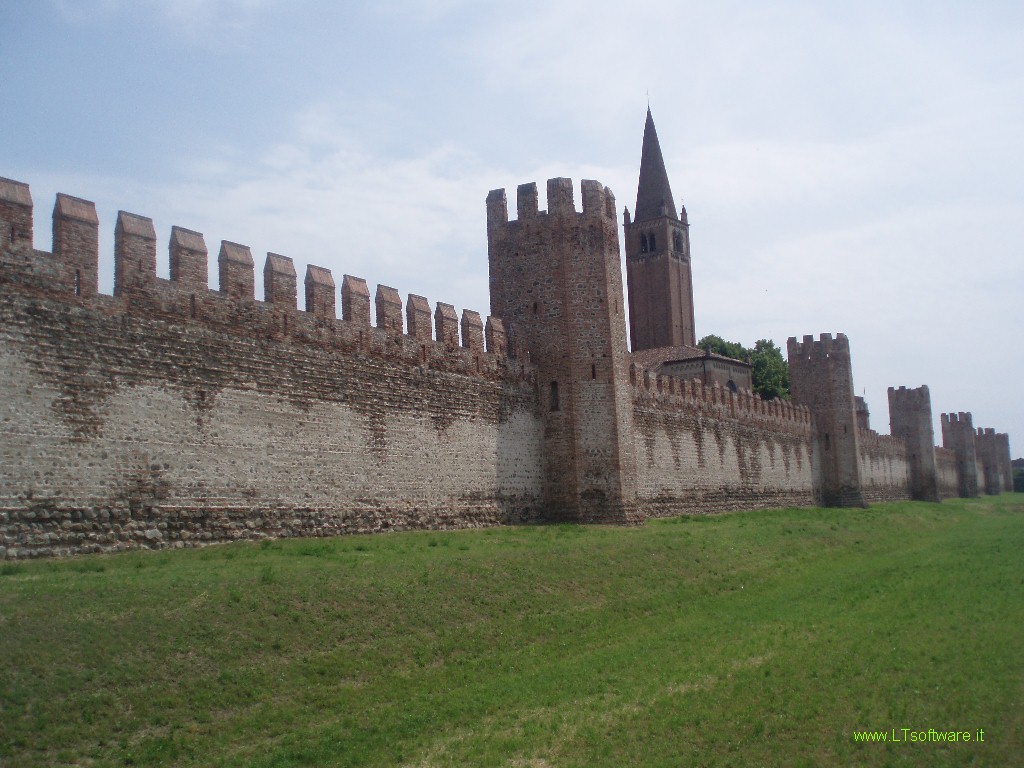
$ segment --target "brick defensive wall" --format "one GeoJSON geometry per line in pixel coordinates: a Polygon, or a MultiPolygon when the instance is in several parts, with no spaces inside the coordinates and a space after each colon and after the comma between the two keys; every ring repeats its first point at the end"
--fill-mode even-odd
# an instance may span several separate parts
{"type": "Polygon", "coordinates": [[[865,502],[870,503],[910,499],[912,497],[910,468],[905,439],[897,436],[880,434],[873,430],[859,430],[857,436],[859,473],[862,485],[862,495],[865,502]]]}
{"type": "Polygon", "coordinates": [[[370,292],[364,279],[345,275],[341,285],[342,319],[336,318],[332,273],[311,264],[304,275],[306,310],[297,309],[297,274],[292,259],[273,253],[265,259],[265,301],[253,299],[254,265],[249,247],[225,240],[217,254],[221,290],[207,288],[207,249],[202,234],[174,226],[169,242],[170,280],[156,277],[156,237],[151,219],[121,211],[115,228],[115,296],[97,293],[98,221],[93,203],[59,194],[53,213],[54,253],[33,249],[32,202],[27,184],[2,179],[0,193],[0,388],[5,394],[0,452],[0,558],[177,546],[232,539],[483,525],[538,518],[542,478],[535,457],[543,437],[534,366],[508,358],[502,321],[439,303],[432,314],[425,298],[411,294],[404,306],[396,290],[382,285],[375,292],[376,326],[370,323],[370,292]]]}
{"type": "Polygon", "coordinates": [[[954,451],[944,447],[935,446],[935,460],[938,492],[941,499],[959,497],[959,477],[957,457],[954,451]]]}
{"type": "Polygon", "coordinates": [[[555,521],[636,524],[651,516],[791,505],[860,506],[872,501],[996,493],[1013,488],[1008,435],[974,428],[970,413],[942,414],[943,448],[934,447],[928,387],[889,389],[892,436],[870,430],[867,404],[855,398],[849,340],[842,334],[788,339],[793,403],[651,373],[636,364],[627,347],[617,216],[612,192],[595,181],[582,181],[582,210],[576,210],[572,181],[560,178],[547,181],[548,210],[539,210],[537,184],[522,184],[517,191],[517,219],[510,220],[504,189],[489,192],[486,205],[492,317],[409,294],[347,275],[337,282],[329,269],[307,264],[301,284],[292,258],[268,252],[263,265],[264,300],[255,298],[255,261],[250,247],[225,239],[217,250],[218,291],[208,288],[210,255],[202,233],[174,226],[168,242],[169,280],[157,276],[157,235],[151,218],[120,211],[114,226],[114,296],[98,293],[98,219],[93,202],[59,193],[52,211],[53,252],[34,248],[32,198],[27,184],[0,178],[0,530],[0,559],[184,546],[232,540],[555,521]]]}
{"type": "Polygon", "coordinates": [[[648,517],[718,512],[728,510],[813,505],[814,497],[811,445],[812,431],[810,409],[781,400],[765,401],[749,391],[730,392],[717,383],[707,387],[698,380],[684,380],[672,376],[656,375],[634,365],[630,370],[634,404],[633,419],[637,460],[639,504],[648,517]]]}

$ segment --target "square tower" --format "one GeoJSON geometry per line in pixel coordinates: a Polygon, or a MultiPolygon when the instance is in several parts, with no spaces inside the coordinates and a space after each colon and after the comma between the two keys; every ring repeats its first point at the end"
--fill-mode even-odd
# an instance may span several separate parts
{"type": "Polygon", "coordinates": [[[544,457],[544,505],[550,519],[592,522],[628,523],[641,521],[636,508],[636,470],[632,424],[632,395],[629,382],[617,221],[612,192],[595,181],[582,181],[583,211],[579,214],[574,207],[572,181],[561,178],[548,180],[548,211],[538,211],[537,184],[521,185],[518,190],[518,220],[509,221],[504,189],[490,192],[487,200],[491,311],[503,324],[520,354],[527,354],[538,371],[540,404],[545,416],[544,457]]]}
{"type": "Polygon", "coordinates": [[[809,335],[804,337],[802,343],[792,336],[787,343],[793,402],[809,407],[814,424],[814,455],[816,496],[823,506],[840,507],[868,506],[864,500],[860,470],[858,432],[849,343],[846,335],[838,332],[834,340],[831,334],[823,333],[818,341],[809,335]]]}
{"type": "Polygon", "coordinates": [[[918,388],[888,388],[888,395],[890,415],[890,433],[905,440],[910,470],[912,499],[935,502],[940,501],[934,449],[934,434],[929,389],[924,385],[918,388]]]}

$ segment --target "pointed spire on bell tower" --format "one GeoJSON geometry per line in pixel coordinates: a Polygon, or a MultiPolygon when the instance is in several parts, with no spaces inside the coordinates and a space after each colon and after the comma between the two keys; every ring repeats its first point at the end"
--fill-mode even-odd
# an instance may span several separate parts
{"type": "Polygon", "coordinates": [[[666,216],[674,220],[678,219],[659,141],[650,108],[648,107],[642,145],[642,154],[634,221],[639,222],[666,216]]]}
{"type": "Polygon", "coordinates": [[[624,224],[631,346],[633,351],[652,349],[677,349],[696,345],[688,218],[684,207],[677,212],[653,118],[648,105],[644,131],[636,207],[632,220],[624,215],[624,224]]]}

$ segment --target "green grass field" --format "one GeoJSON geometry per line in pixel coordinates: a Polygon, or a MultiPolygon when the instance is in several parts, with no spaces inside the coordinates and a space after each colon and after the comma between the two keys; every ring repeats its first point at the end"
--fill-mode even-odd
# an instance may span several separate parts
{"type": "Polygon", "coordinates": [[[574,526],[529,527],[271,542],[0,565],[0,765],[393,766],[826,766],[831,765],[1008,766],[1024,764],[1024,494],[974,500],[880,505],[866,510],[778,510],[656,521],[638,529],[574,526]],[[857,743],[856,731],[970,731],[971,742],[857,743]]]}

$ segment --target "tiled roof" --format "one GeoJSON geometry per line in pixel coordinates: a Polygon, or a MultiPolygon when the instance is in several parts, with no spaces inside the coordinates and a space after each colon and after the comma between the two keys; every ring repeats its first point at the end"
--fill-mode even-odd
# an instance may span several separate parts
{"type": "Polygon", "coordinates": [[[641,350],[631,353],[632,362],[644,368],[652,370],[666,363],[677,362],[706,358],[725,361],[743,366],[750,367],[750,363],[714,353],[710,353],[700,348],[687,345],[681,345],[641,350]]]}

